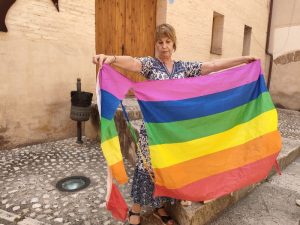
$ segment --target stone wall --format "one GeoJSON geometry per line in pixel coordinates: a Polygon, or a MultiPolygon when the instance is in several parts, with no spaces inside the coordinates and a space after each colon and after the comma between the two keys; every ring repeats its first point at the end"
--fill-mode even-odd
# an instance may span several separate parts
{"type": "Polygon", "coordinates": [[[82,81],[82,89],[88,91],[94,91],[95,69],[91,62],[91,57],[95,52],[95,22],[94,1],[79,0],[75,1],[69,0],[59,1],[60,12],[57,11],[51,0],[17,0],[7,13],[6,24],[9,32],[0,32],[0,130],[0,149],[10,148],[14,146],[63,138],[76,135],[76,124],[69,119],[70,107],[70,91],[76,89],[76,78],[80,77],[82,81]]]}
{"type": "Polygon", "coordinates": [[[265,49],[269,7],[269,0],[253,1],[239,0],[219,1],[215,0],[209,1],[183,1],[175,0],[173,4],[169,4],[163,5],[164,0],[158,0],[158,12],[166,11],[166,16],[164,19],[161,12],[158,16],[157,20],[160,24],[163,21],[172,24],[175,28],[177,32],[178,44],[178,48],[174,55],[176,59],[189,60],[198,60],[207,61],[218,58],[234,57],[241,56],[243,51],[244,27],[246,25],[251,27],[252,31],[250,49],[250,54],[259,57],[262,61],[262,67],[267,69],[265,65],[265,49]],[[214,12],[224,15],[224,25],[222,49],[222,55],[210,54],[212,31],[213,16],[214,12]]]}
{"type": "Polygon", "coordinates": [[[270,92],[275,103],[279,106],[287,109],[300,110],[300,77],[299,79],[300,71],[300,44],[299,40],[300,34],[300,16],[299,12],[300,8],[300,0],[296,0],[291,2],[286,1],[274,0],[270,41],[270,52],[274,55],[274,60],[272,72],[272,77],[270,87],[270,92]]]}

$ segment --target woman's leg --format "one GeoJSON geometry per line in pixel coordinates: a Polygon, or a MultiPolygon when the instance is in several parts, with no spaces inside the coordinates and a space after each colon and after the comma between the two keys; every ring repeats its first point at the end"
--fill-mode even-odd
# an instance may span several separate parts
{"type": "MultiPolygon", "coordinates": [[[[153,198],[154,184],[149,174],[150,173],[154,176],[150,158],[148,144],[148,135],[147,137],[144,122],[141,127],[139,138],[139,142],[138,144],[140,148],[137,152],[137,161],[133,179],[131,194],[134,203],[133,207],[137,207],[136,210],[140,210],[140,207],[144,205],[149,205],[155,208],[160,208],[159,210],[154,210],[161,216],[167,216],[166,211],[160,207],[166,202],[170,202],[171,203],[176,201],[173,199],[162,197],[153,198]],[[144,166],[144,159],[148,166],[148,170],[144,166]]],[[[173,223],[165,223],[168,224],[175,224],[173,223]]]]}
{"type": "Polygon", "coordinates": [[[175,223],[175,222],[168,214],[165,210],[164,206],[162,206],[160,207],[155,209],[154,214],[157,218],[161,220],[163,224],[170,225],[174,225],[175,223]]]}
{"type": "Polygon", "coordinates": [[[129,216],[128,221],[129,219],[129,224],[134,225],[140,224],[140,218],[141,206],[138,204],[134,203],[131,208],[130,213],[129,211],[129,216]]]}
{"type": "Polygon", "coordinates": [[[132,206],[132,211],[138,213],[141,211],[141,207],[140,204],[134,203],[132,206]]]}

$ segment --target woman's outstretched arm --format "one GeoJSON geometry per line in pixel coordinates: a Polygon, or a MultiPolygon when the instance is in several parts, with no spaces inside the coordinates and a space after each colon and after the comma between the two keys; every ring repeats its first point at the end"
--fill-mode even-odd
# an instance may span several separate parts
{"type": "Polygon", "coordinates": [[[202,65],[201,70],[201,74],[204,75],[221,70],[222,70],[236,66],[241,64],[253,62],[253,61],[257,60],[257,58],[252,56],[241,56],[243,57],[232,58],[216,60],[208,62],[204,62],[202,65]]]}
{"type": "Polygon", "coordinates": [[[93,62],[94,64],[98,64],[100,69],[102,68],[103,63],[108,64],[113,64],[118,67],[119,67],[128,71],[135,72],[141,72],[142,66],[140,61],[130,56],[113,56],[101,54],[97,55],[96,54],[93,58],[93,62]]]}

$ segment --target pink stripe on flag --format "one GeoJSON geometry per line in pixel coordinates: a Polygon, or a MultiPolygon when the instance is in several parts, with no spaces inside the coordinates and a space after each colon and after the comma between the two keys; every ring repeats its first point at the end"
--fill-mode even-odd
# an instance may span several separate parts
{"type": "Polygon", "coordinates": [[[185,186],[181,188],[177,189],[167,189],[163,186],[155,185],[155,190],[154,197],[163,196],[172,197],[178,199],[194,201],[203,201],[212,199],[220,197],[230,193],[246,186],[253,184],[262,180],[267,177],[267,176],[275,162],[278,155],[277,153],[263,159],[236,169],[205,178],[201,180],[185,186]]]}
{"type": "Polygon", "coordinates": [[[185,99],[202,96],[224,91],[244,85],[252,82],[257,80],[261,72],[260,67],[260,61],[258,60],[249,64],[238,67],[233,68],[219,72],[209,75],[186,79],[159,80],[134,83],[134,89],[136,97],[140,100],[147,101],[159,101],[178,100],[185,99]],[[153,91],[153,87],[155,87],[155,91],[153,91]]]}
{"type": "Polygon", "coordinates": [[[113,68],[106,64],[104,64],[102,68],[99,73],[101,73],[97,76],[101,75],[100,79],[101,85],[100,83],[101,90],[104,90],[112,94],[119,99],[123,99],[128,91],[132,86],[133,82],[117,71],[113,69],[113,68]]]}

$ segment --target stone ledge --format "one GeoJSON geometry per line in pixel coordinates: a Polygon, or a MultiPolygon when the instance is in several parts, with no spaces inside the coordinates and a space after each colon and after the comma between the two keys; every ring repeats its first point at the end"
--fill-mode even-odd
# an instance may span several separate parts
{"type": "MultiPolygon", "coordinates": [[[[174,206],[170,206],[168,209],[169,213],[177,220],[179,224],[186,225],[202,225],[207,223],[211,221],[219,215],[225,209],[230,206],[234,204],[252,192],[255,188],[257,186],[264,182],[269,178],[277,172],[274,168],[270,173],[268,177],[260,183],[254,184],[234,192],[230,195],[225,196],[212,201],[205,204],[198,203],[194,203],[190,206],[185,207],[178,203],[174,206]]],[[[283,138],[283,148],[278,158],[278,162],[281,168],[284,169],[298,157],[300,156],[300,140],[296,140],[285,138],[283,138]]]]}

